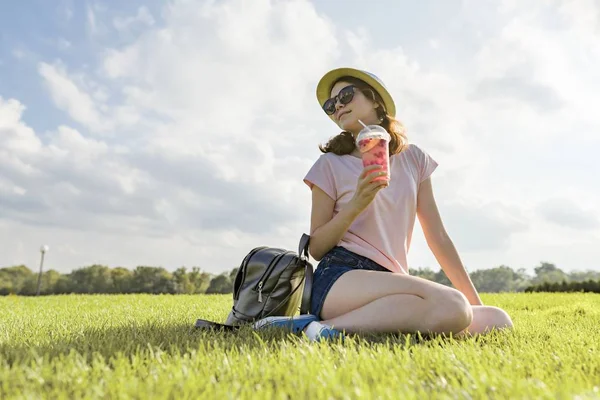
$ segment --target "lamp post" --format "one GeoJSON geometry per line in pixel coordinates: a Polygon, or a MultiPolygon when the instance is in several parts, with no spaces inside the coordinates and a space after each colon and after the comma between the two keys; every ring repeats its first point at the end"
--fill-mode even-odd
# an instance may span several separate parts
{"type": "Polygon", "coordinates": [[[45,253],[49,250],[49,246],[45,245],[44,245],[40,247],[41,257],[39,272],[37,284],[37,287],[36,296],[39,296],[41,283],[42,273],[43,269],[43,265],[45,253]]]}

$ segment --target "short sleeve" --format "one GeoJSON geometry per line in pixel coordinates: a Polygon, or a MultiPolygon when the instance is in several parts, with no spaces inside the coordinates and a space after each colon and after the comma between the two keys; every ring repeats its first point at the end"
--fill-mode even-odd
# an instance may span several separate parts
{"type": "Polygon", "coordinates": [[[335,201],[337,198],[337,192],[335,184],[335,180],[330,160],[323,153],[310,169],[303,180],[309,187],[312,191],[313,186],[316,185],[335,201]]]}
{"type": "Polygon", "coordinates": [[[413,144],[412,146],[417,166],[418,174],[418,182],[420,183],[430,177],[437,167],[438,163],[425,151],[418,146],[413,144]]]}

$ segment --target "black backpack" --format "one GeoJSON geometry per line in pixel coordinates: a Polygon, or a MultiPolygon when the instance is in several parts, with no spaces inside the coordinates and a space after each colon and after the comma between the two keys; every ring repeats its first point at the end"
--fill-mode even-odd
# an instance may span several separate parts
{"type": "Polygon", "coordinates": [[[299,244],[298,253],[279,248],[263,246],[252,249],[243,260],[239,268],[235,279],[233,291],[233,307],[224,325],[204,320],[197,320],[196,327],[201,328],[214,328],[218,327],[231,329],[270,316],[294,316],[299,308],[301,314],[309,314],[313,275],[313,266],[308,260],[309,235],[303,234],[299,244]]]}

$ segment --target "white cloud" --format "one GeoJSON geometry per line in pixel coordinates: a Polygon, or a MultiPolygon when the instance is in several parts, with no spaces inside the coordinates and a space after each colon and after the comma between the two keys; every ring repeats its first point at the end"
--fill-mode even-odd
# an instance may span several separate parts
{"type": "Polygon", "coordinates": [[[2,141],[2,150],[8,153],[18,153],[25,154],[38,152],[41,146],[41,143],[35,132],[21,121],[22,115],[25,110],[25,106],[13,99],[5,100],[0,96],[0,137],[2,141]]]}
{"type": "MultiPolygon", "coordinates": [[[[314,101],[310,83],[336,55],[335,40],[331,26],[317,16],[311,6],[302,1],[249,3],[241,1],[219,6],[198,7],[197,3],[182,2],[168,9],[165,16],[166,28],[148,32],[135,43],[125,49],[109,51],[103,66],[109,77],[122,79],[130,83],[129,93],[136,92],[143,95],[128,99],[132,102],[141,101],[141,106],[157,113],[198,127],[222,125],[221,121],[230,119],[233,112],[237,121],[248,129],[256,119],[274,116],[284,118],[288,115],[296,115],[314,101]]],[[[245,136],[244,129],[235,129],[230,134],[240,134],[245,136]]]]}
{"type": "Polygon", "coordinates": [[[119,31],[126,31],[136,25],[145,25],[150,26],[154,25],[155,21],[153,17],[145,5],[141,7],[139,7],[136,15],[131,17],[117,17],[113,19],[113,26],[119,31]]]}
{"type": "Polygon", "coordinates": [[[530,219],[518,205],[508,205],[497,202],[479,202],[462,200],[462,202],[448,203],[446,201],[442,211],[445,216],[444,221],[453,240],[460,249],[465,252],[505,251],[509,248],[511,235],[520,232],[527,231],[530,219]]]}
{"type": "Polygon", "coordinates": [[[57,64],[53,65],[41,62],[38,67],[39,74],[42,76],[56,106],[67,112],[72,119],[95,131],[104,129],[106,126],[104,119],[101,115],[94,100],[86,91],[81,88],[69,77],[63,65],[57,64]]]}
{"type": "Polygon", "coordinates": [[[88,32],[90,35],[94,35],[98,33],[98,28],[96,20],[96,16],[94,10],[92,6],[88,4],[86,8],[87,28],[88,32]]]}
{"type": "MultiPolygon", "coordinates": [[[[570,244],[579,251],[568,268],[587,267],[599,254],[588,238],[598,236],[598,213],[592,206],[600,201],[600,191],[590,186],[600,122],[591,107],[599,102],[598,79],[592,67],[600,59],[592,19],[582,29],[570,15],[591,10],[566,7],[561,32],[546,23],[539,8],[507,1],[498,9],[489,2],[469,3],[463,14],[476,38],[474,53],[457,72],[425,64],[401,47],[382,48],[366,29],[349,31],[342,18],[330,21],[306,1],[226,1],[173,1],[162,10],[160,26],[143,6],[134,17],[112,19],[113,26],[128,33],[129,43],[106,49],[99,64],[89,67],[44,61],[37,68],[56,106],[81,125],[76,130],[68,120],[47,132],[36,132],[25,122],[36,116],[23,115],[24,107],[16,100],[0,100],[0,149],[7,149],[7,157],[0,157],[0,242],[5,242],[10,263],[24,260],[51,236],[57,268],[65,270],[91,262],[131,266],[146,264],[171,267],[195,264],[214,272],[236,266],[251,247],[264,244],[294,249],[301,233],[309,229],[310,193],[301,180],[319,154],[316,145],[338,132],[315,102],[314,88],[321,74],[333,67],[349,65],[373,71],[384,80],[397,102],[400,119],[406,124],[410,141],[420,144],[441,164],[432,180],[445,223],[469,269],[505,264],[530,267],[545,259],[568,264],[567,247],[561,237],[568,228],[570,244]],[[32,248],[23,237],[30,234],[36,243],[32,248]],[[561,204],[552,202],[559,190],[561,204]]],[[[415,265],[436,265],[417,228],[410,258],[415,265]]],[[[428,33],[421,42],[434,53],[445,54],[461,44],[444,38],[443,46],[428,33]]],[[[106,14],[91,4],[86,11],[91,33],[99,33],[106,14]]]]}
{"type": "MultiPolygon", "coordinates": [[[[107,52],[107,64],[115,67],[107,77],[123,81],[123,104],[104,104],[110,98],[120,96],[112,91],[103,96],[93,96],[92,78],[83,74],[69,74],[61,63],[40,63],[40,73],[48,86],[55,104],[91,131],[125,131],[131,123],[135,128],[133,135],[119,138],[119,147],[85,137],[72,128],[61,126],[46,146],[40,159],[49,183],[44,187],[27,186],[32,199],[24,204],[8,198],[5,206],[14,220],[51,229],[81,230],[167,239],[177,237],[189,246],[204,246],[200,251],[209,254],[207,269],[236,266],[243,252],[267,239],[274,245],[294,245],[307,221],[308,206],[298,210],[298,191],[307,199],[309,194],[297,172],[309,169],[311,159],[288,153],[312,128],[295,126],[287,120],[301,121],[306,104],[313,101],[313,87],[306,82],[316,78],[334,54],[335,39],[329,24],[318,17],[311,6],[303,2],[267,3],[246,10],[270,26],[269,32],[224,6],[204,9],[210,13],[202,23],[188,16],[196,11],[193,4],[181,4],[172,10],[165,29],[147,33],[127,49],[107,52]],[[263,44],[253,43],[249,53],[232,39],[254,34],[265,35],[263,44]],[[212,31],[222,31],[218,42],[188,41],[189,30],[197,37],[212,31]],[[210,249],[229,248],[240,245],[237,252],[213,253],[210,249]],[[123,57],[129,50],[139,56],[122,63],[123,57]],[[224,28],[234,21],[238,24],[235,33],[224,28]],[[312,26],[310,35],[303,32],[304,26],[312,26]],[[143,112],[147,117],[144,121],[136,117],[143,112]],[[31,210],[38,210],[34,219],[31,210]]],[[[113,254],[113,263],[136,258],[125,245],[113,254]]],[[[172,259],[172,248],[163,248],[157,262],[172,259]]],[[[305,142],[304,155],[319,142],[313,130],[312,142],[305,142]]]]}
{"type": "Polygon", "coordinates": [[[76,130],[66,126],[59,126],[56,137],[52,140],[51,145],[64,150],[68,152],[71,157],[93,158],[105,156],[108,151],[108,147],[106,143],[91,139],[85,138],[76,130]]]}
{"type": "Polygon", "coordinates": [[[106,20],[108,11],[110,11],[104,3],[92,0],[85,2],[85,27],[88,37],[93,40],[97,40],[102,38],[106,38],[110,31],[108,26],[111,22],[106,20]]]}
{"type": "Polygon", "coordinates": [[[554,198],[543,202],[538,207],[539,214],[548,221],[558,225],[558,226],[571,228],[577,230],[592,230],[600,228],[600,222],[595,212],[590,209],[586,210],[582,208],[579,204],[570,199],[564,198],[554,198]]]}

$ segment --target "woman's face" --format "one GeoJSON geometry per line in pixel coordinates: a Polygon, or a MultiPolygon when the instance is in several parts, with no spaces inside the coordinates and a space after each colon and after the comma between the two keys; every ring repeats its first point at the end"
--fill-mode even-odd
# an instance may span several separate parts
{"type": "Polygon", "coordinates": [[[349,88],[352,84],[342,81],[338,81],[332,88],[330,96],[335,100],[335,112],[328,116],[343,130],[357,134],[363,127],[358,120],[360,120],[366,124],[379,124],[379,121],[376,110],[379,105],[365,95],[362,91],[355,87],[349,88]],[[340,97],[348,96],[348,91],[353,91],[352,100],[346,104],[339,100],[340,97]],[[341,91],[343,95],[339,96],[341,91]]]}

